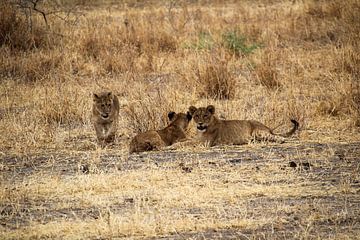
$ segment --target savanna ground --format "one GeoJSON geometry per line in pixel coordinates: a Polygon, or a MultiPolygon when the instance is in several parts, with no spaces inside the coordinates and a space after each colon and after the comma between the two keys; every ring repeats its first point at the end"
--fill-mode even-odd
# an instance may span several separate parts
{"type": "MultiPolygon", "coordinates": [[[[47,15],[47,25],[39,12],[33,11],[25,17],[26,10],[10,4],[15,1],[2,1],[0,19],[0,131],[0,239],[56,238],[74,239],[85,238],[105,239],[109,238],[192,239],[221,238],[246,239],[360,239],[360,2],[356,0],[340,1],[129,1],[118,3],[103,1],[57,1],[56,10],[62,11],[47,15]],[[290,126],[289,119],[294,118],[300,122],[300,131],[285,144],[255,143],[244,146],[213,147],[199,146],[195,148],[188,146],[156,152],[128,155],[128,142],[137,132],[165,127],[167,111],[186,111],[190,105],[203,106],[214,103],[218,115],[227,119],[255,119],[277,128],[280,133],[290,126]],[[98,147],[90,120],[93,91],[112,90],[121,99],[120,126],[116,143],[105,148],[98,147]]],[[[38,7],[49,13],[54,11],[51,3],[40,2],[38,7]]],[[[195,133],[193,123],[188,133],[192,137],[195,133]]]]}

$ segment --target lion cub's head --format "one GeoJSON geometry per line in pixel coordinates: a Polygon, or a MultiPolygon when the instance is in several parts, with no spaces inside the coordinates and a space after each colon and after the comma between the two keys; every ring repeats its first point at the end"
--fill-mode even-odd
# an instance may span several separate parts
{"type": "Polygon", "coordinates": [[[177,126],[181,128],[181,129],[186,130],[192,118],[192,116],[188,111],[185,115],[185,113],[176,113],[172,111],[168,113],[168,117],[170,121],[170,124],[168,125],[177,126]]]}
{"type": "Polygon", "coordinates": [[[99,114],[102,119],[106,120],[109,118],[113,108],[114,100],[114,95],[110,92],[103,92],[98,94],[94,93],[93,96],[94,104],[93,106],[95,111],[99,114]]]}
{"type": "Polygon", "coordinates": [[[200,132],[205,132],[214,119],[215,107],[212,105],[210,105],[205,108],[206,107],[195,108],[197,107],[191,106],[189,107],[189,111],[193,118],[197,126],[197,130],[200,132]]]}

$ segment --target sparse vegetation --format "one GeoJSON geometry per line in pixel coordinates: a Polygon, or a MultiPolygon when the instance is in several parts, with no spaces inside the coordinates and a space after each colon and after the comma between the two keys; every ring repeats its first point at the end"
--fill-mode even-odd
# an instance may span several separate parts
{"type": "MultiPolygon", "coordinates": [[[[68,9],[83,13],[76,16],[76,25],[50,14],[48,27],[41,14],[32,14],[31,27],[26,16],[7,1],[0,2],[0,191],[0,239],[47,238],[161,238],[222,237],[280,239],[351,239],[359,236],[359,166],[358,162],[360,131],[360,4],[359,0],[339,1],[157,1],[73,1],[53,1],[62,5],[61,11],[68,9]],[[288,128],[289,117],[300,121],[300,131],[295,140],[282,146],[276,145],[251,144],[247,146],[208,149],[200,146],[196,149],[183,147],[177,150],[128,156],[128,140],[138,132],[165,127],[168,111],[185,112],[190,105],[203,106],[215,104],[217,113],[227,119],[255,119],[281,131],[288,128]],[[116,144],[103,149],[96,144],[96,136],[90,121],[92,93],[101,90],[110,90],[119,97],[120,105],[119,135],[116,144]]],[[[190,125],[189,136],[193,136],[195,129],[190,125]]]]}
{"type": "Polygon", "coordinates": [[[233,54],[238,55],[244,55],[252,53],[255,49],[259,48],[259,45],[255,44],[247,44],[246,41],[247,41],[245,36],[243,36],[236,31],[230,31],[223,34],[223,39],[225,47],[229,49],[233,54]]]}
{"type": "Polygon", "coordinates": [[[184,45],[185,47],[186,48],[198,50],[211,50],[214,46],[215,42],[210,33],[202,31],[198,34],[198,38],[196,42],[192,43],[187,43],[184,45]]]}
{"type": "Polygon", "coordinates": [[[229,60],[217,55],[217,51],[213,54],[209,55],[208,59],[204,65],[204,69],[199,69],[197,74],[199,86],[203,89],[200,92],[200,96],[207,98],[210,98],[215,100],[220,99],[230,99],[234,97],[236,85],[235,79],[230,70],[229,69],[229,60]]]}
{"type": "Polygon", "coordinates": [[[266,51],[262,54],[261,58],[261,62],[256,65],[254,73],[259,83],[269,89],[278,89],[281,85],[279,81],[279,74],[277,69],[277,65],[279,61],[275,55],[276,53],[272,51],[266,51]]]}

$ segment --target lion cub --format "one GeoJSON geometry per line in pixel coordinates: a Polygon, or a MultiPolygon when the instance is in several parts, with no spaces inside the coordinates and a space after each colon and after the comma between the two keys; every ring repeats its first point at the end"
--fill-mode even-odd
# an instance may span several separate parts
{"type": "Polygon", "coordinates": [[[159,150],[163,147],[172,145],[176,142],[186,139],[185,132],[192,118],[190,113],[184,114],[186,113],[181,113],[169,112],[168,116],[170,123],[168,126],[161,130],[152,130],[136,135],[130,143],[129,153],[140,152],[154,150],[159,150]]]}
{"type": "Polygon", "coordinates": [[[261,140],[283,143],[285,138],[290,136],[298,129],[299,125],[296,120],[291,120],[294,126],[290,131],[284,134],[274,134],[271,129],[258,121],[250,120],[220,120],[215,115],[215,107],[212,105],[208,105],[210,106],[197,108],[193,106],[189,106],[189,111],[195,121],[197,128],[201,140],[207,142],[211,146],[228,144],[229,145],[237,145],[246,144],[252,140],[256,140],[263,141],[261,140]]]}
{"type": "Polygon", "coordinates": [[[116,134],[119,115],[119,101],[116,95],[115,95],[110,92],[103,92],[98,94],[94,93],[93,97],[92,121],[96,132],[97,138],[102,145],[106,143],[112,143],[115,139],[115,134],[116,134]]]}

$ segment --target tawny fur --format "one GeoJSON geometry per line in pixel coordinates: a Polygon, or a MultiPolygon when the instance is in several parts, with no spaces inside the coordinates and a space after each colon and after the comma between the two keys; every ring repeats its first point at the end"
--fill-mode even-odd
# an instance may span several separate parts
{"type": "Polygon", "coordinates": [[[119,101],[116,95],[115,95],[110,92],[103,92],[101,93],[93,93],[93,99],[92,120],[96,133],[99,143],[103,145],[104,144],[114,142],[117,129],[119,114],[119,101]]]}
{"type": "Polygon", "coordinates": [[[253,140],[262,141],[268,141],[281,143],[285,142],[285,138],[291,136],[297,130],[299,125],[296,120],[291,120],[293,124],[293,128],[288,132],[284,134],[274,134],[270,128],[259,122],[254,120],[220,120],[215,115],[215,107],[210,104],[207,108],[203,107],[197,108],[192,106],[188,109],[196,124],[200,140],[206,142],[211,146],[220,145],[239,145],[246,144],[253,140]]]}
{"type": "Polygon", "coordinates": [[[155,150],[159,150],[165,146],[169,146],[173,144],[186,138],[185,132],[191,119],[191,115],[189,113],[185,114],[186,113],[181,113],[169,112],[168,116],[170,121],[169,125],[163,129],[159,130],[153,130],[138,134],[134,137],[130,143],[129,151],[130,153],[137,152],[141,152],[155,150]]]}

